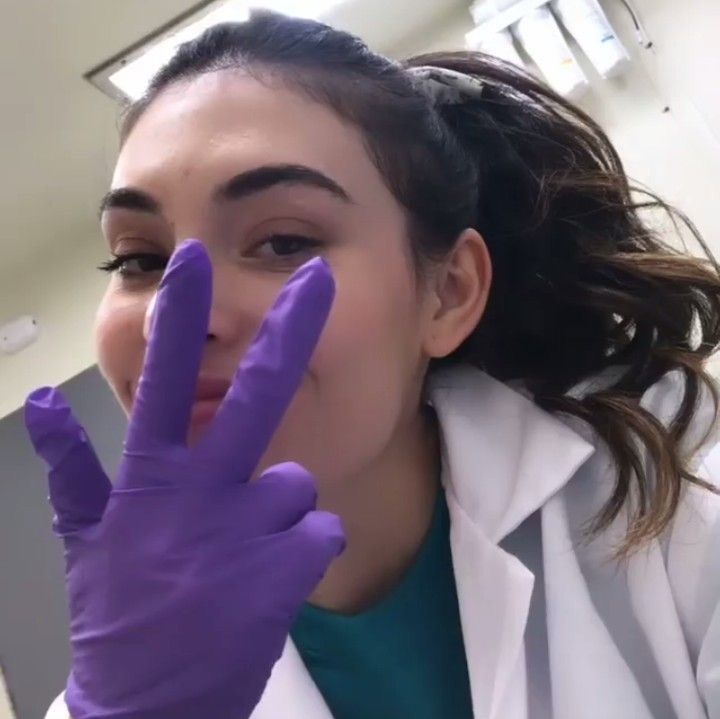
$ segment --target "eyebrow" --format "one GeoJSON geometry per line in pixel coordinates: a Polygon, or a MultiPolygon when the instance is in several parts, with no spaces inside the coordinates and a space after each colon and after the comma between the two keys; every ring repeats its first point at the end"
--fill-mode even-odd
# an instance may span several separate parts
{"type": "MultiPolygon", "coordinates": [[[[240,173],[218,187],[213,193],[213,200],[218,203],[246,198],[281,184],[310,186],[324,190],[347,203],[354,203],[348,192],[331,178],[319,171],[303,165],[293,164],[280,164],[260,166],[240,173]]],[[[111,189],[101,200],[98,216],[111,209],[126,209],[157,214],[161,212],[161,204],[147,192],[131,187],[111,189]]]]}

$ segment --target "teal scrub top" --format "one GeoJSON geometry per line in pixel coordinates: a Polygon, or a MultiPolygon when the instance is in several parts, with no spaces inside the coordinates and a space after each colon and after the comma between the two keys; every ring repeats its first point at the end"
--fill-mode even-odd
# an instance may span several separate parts
{"type": "Polygon", "coordinates": [[[354,615],[343,615],[304,603],[290,633],[311,676],[336,719],[472,719],[471,695],[449,541],[449,517],[444,492],[439,488],[430,528],[413,563],[392,591],[368,609],[354,615]]]}

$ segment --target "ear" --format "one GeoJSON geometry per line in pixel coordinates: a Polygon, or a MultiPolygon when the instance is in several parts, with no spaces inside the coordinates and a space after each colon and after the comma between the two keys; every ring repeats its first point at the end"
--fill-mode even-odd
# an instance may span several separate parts
{"type": "Polygon", "coordinates": [[[489,252],[481,235],[474,228],[467,228],[459,236],[451,253],[434,275],[431,303],[431,313],[424,338],[423,347],[428,357],[433,358],[445,357],[455,351],[477,326],[485,310],[492,278],[492,268],[489,252]]]}

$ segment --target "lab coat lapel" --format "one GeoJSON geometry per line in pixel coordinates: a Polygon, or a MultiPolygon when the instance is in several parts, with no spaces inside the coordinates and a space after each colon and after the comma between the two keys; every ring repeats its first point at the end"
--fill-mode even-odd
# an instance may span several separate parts
{"type": "Polygon", "coordinates": [[[292,639],[288,636],[282,655],[274,666],[263,696],[249,719],[333,719],[332,714],[307,669],[292,639]]]}
{"type": "Polygon", "coordinates": [[[464,512],[450,493],[447,499],[451,522],[450,539],[461,623],[463,633],[474,715],[478,719],[525,719],[525,669],[523,649],[523,638],[534,580],[532,573],[517,560],[490,542],[464,512]],[[517,708],[511,713],[508,704],[517,708]]]}
{"type": "Polygon", "coordinates": [[[475,719],[525,719],[526,711],[524,635],[535,576],[517,559],[497,544],[563,486],[594,451],[593,446],[560,421],[536,406],[532,401],[484,373],[469,367],[460,367],[435,375],[429,385],[428,399],[438,415],[443,445],[443,478],[451,522],[450,541],[475,719]]]}

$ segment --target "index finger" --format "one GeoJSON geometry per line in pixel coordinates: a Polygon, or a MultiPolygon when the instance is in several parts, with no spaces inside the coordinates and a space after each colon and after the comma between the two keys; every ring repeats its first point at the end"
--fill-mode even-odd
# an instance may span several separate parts
{"type": "Polygon", "coordinates": [[[149,449],[184,443],[195,394],[198,376],[206,341],[212,295],[212,269],[210,261],[201,242],[197,240],[186,240],[174,252],[163,275],[158,292],[142,371],[134,400],[125,448],[126,453],[141,452],[149,449]]]}
{"type": "Polygon", "coordinates": [[[301,382],[328,316],[334,299],[335,287],[329,265],[319,256],[306,263],[294,273],[267,314],[250,348],[237,369],[231,385],[210,425],[196,447],[202,455],[222,464],[234,478],[244,481],[249,478],[267,447],[301,382]]]}

